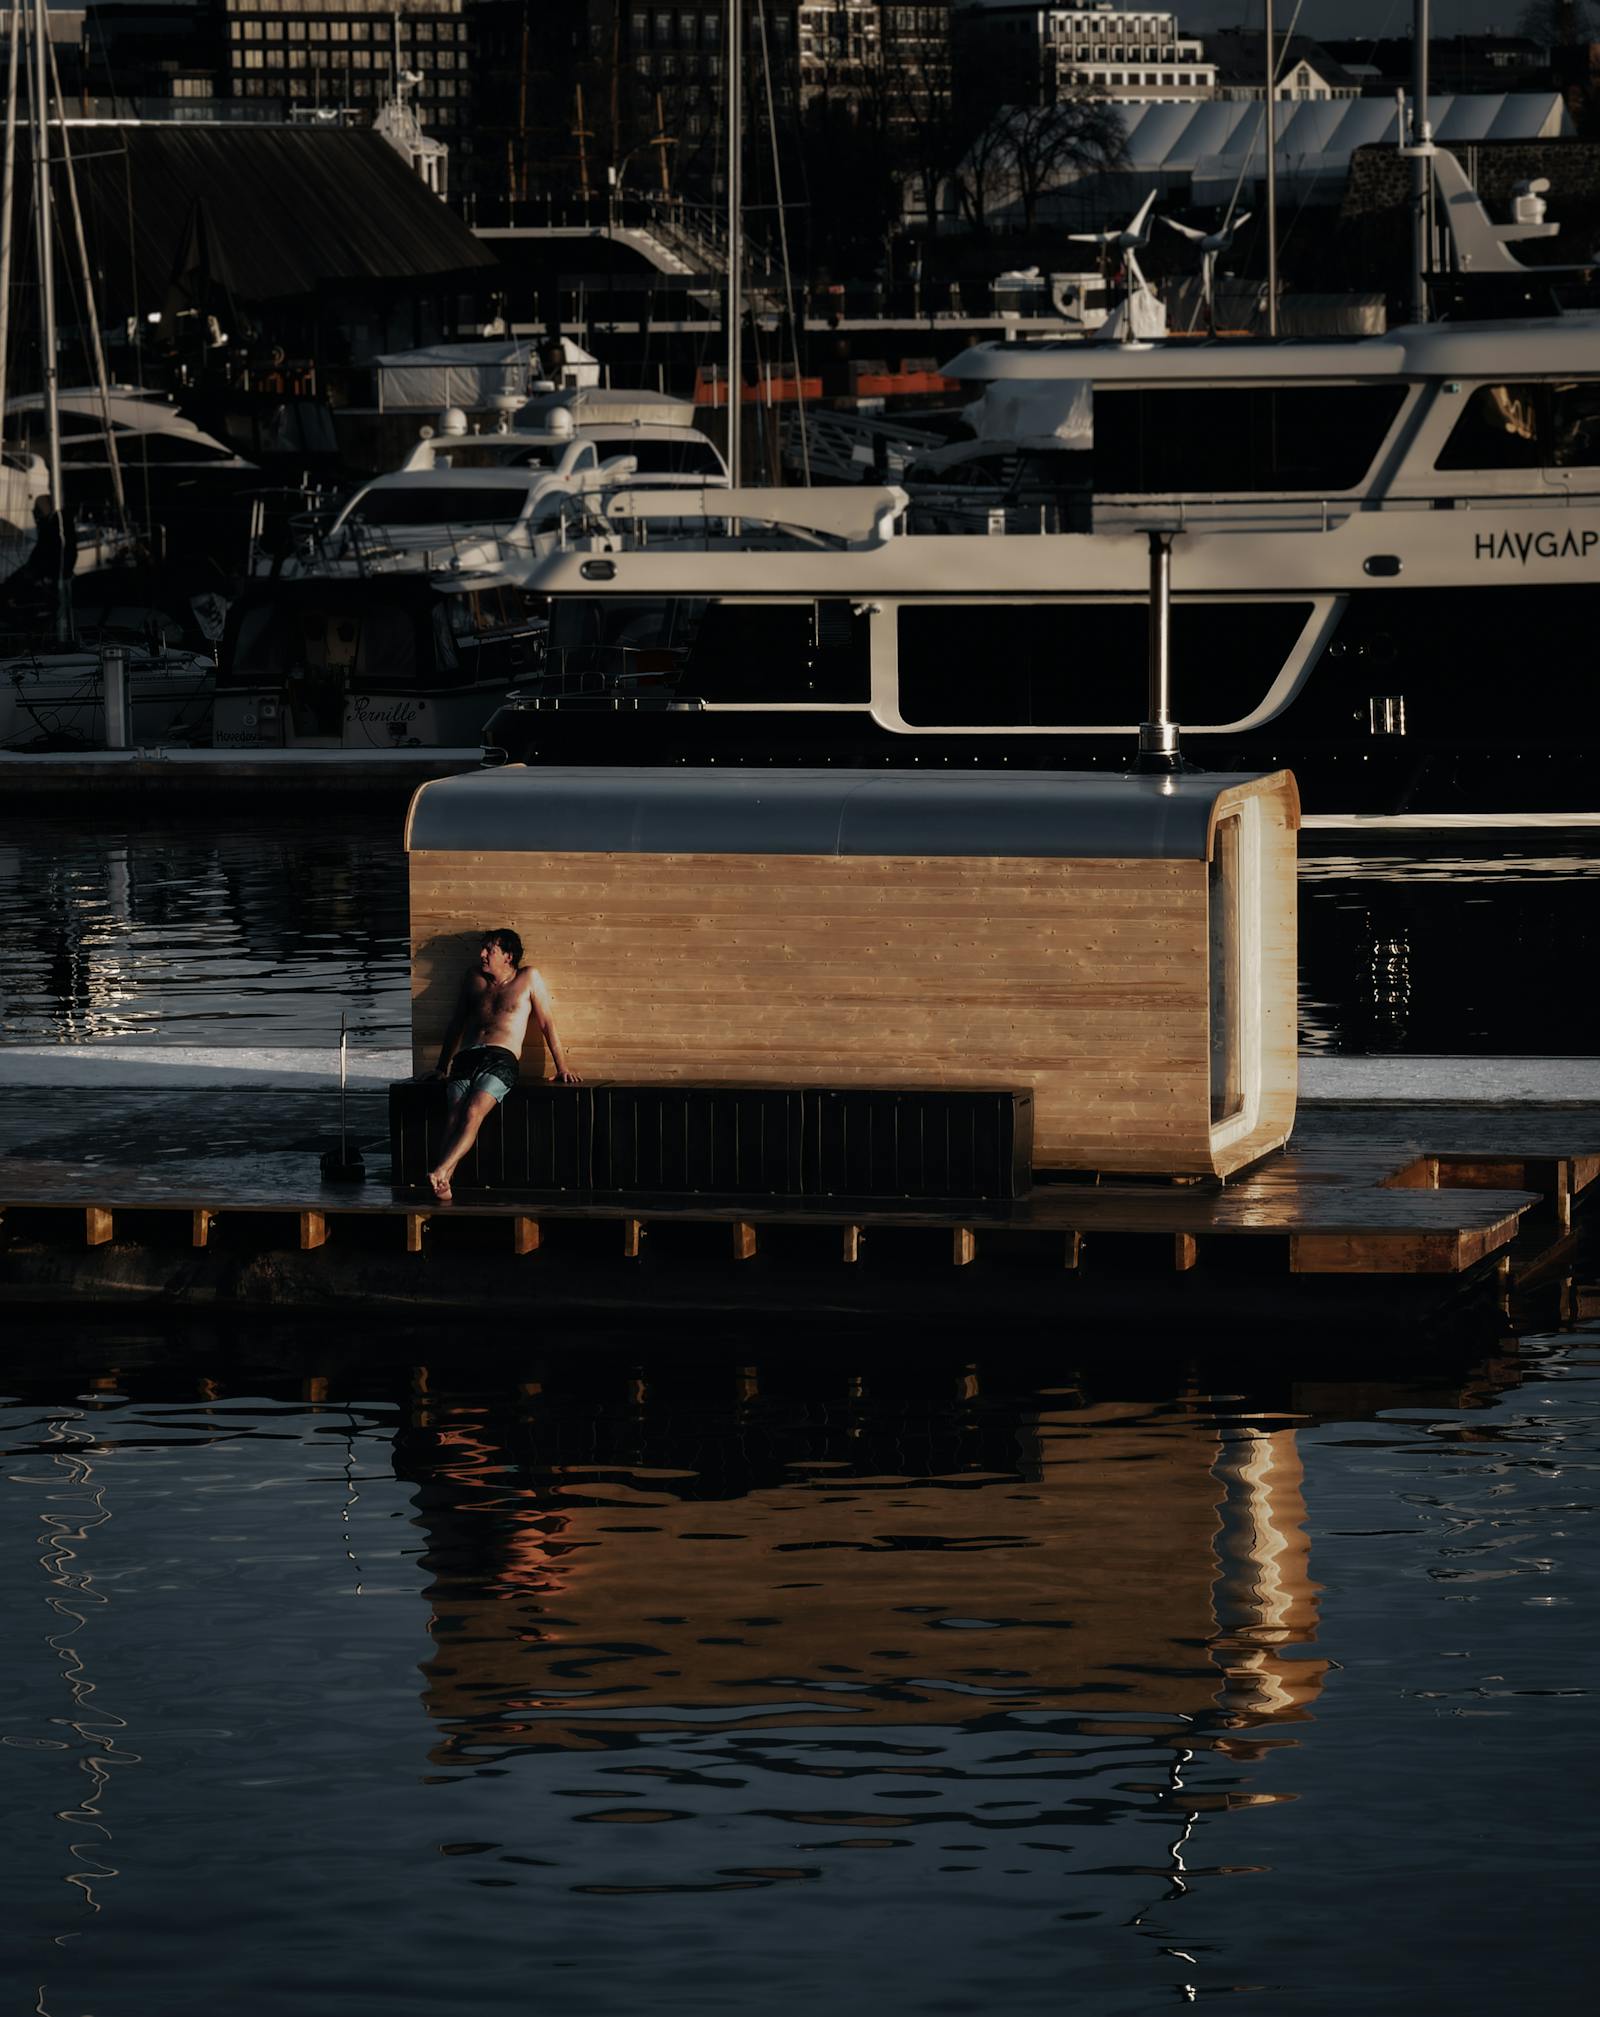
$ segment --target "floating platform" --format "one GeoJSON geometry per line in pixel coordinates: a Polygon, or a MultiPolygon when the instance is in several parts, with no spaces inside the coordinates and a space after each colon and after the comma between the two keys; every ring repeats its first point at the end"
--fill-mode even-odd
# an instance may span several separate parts
{"type": "Polygon", "coordinates": [[[973,1324],[1107,1314],[1338,1317],[1357,1288],[1399,1314],[1481,1287],[1513,1287],[1547,1274],[1574,1250],[1574,1214],[1600,1172],[1600,1118],[1559,1109],[1341,1107],[1310,1115],[1291,1145],[1227,1184],[1085,1179],[1036,1185],[1027,1198],[985,1205],[631,1195],[463,1191],[450,1207],[388,1183],[385,1096],[364,1090],[349,1099],[350,1139],[367,1153],[368,1181],[356,1186],[323,1183],[317,1153],[337,1137],[337,1101],[324,1093],[78,1093],[43,1088],[0,1096],[0,1304],[21,1307],[439,1314],[604,1312],[894,1314],[973,1324]]]}
{"type": "Polygon", "coordinates": [[[242,792],[252,799],[333,791],[345,797],[402,800],[426,782],[481,768],[480,748],[269,749],[239,750],[154,747],[150,748],[0,754],[0,794],[6,801],[63,799],[73,803],[156,796],[166,803],[218,800],[242,792]]]}

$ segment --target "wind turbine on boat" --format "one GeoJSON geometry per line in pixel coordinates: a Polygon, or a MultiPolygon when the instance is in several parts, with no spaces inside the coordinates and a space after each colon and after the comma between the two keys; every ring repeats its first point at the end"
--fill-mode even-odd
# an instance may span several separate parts
{"type": "Polygon", "coordinates": [[[1254,213],[1243,213],[1210,233],[1168,217],[1163,219],[1172,229],[1198,245],[1201,252],[1202,296],[1210,333],[1216,335],[1216,323],[1214,289],[1216,263],[1221,254],[1231,249],[1237,231],[1254,213]]]}
{"type": "Polygon", "coordinates": [[[1153,189],[1132,219],[1124,228],[1070,234],[1071,241],[1098,245],[1103,271],[1113,253],[1120,254],[1126,285],[1125,298],[1117,318],[1107,325],[1103,334],[1127,339],[1165,335],[1165,313],[1140,268],[1137,255],[1150,245],[1152,211],[1156,193],[1153,189]]]}

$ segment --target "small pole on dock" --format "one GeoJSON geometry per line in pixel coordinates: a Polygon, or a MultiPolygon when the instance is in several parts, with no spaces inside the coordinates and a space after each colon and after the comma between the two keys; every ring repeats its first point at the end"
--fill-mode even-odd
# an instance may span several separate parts
{"type": "Polygon", "coordinates": [[[130,716],[126,651],[121,645],[109,644],[101,649],[101,669],[105,743],[107,749],[119,750],[128,748],[130,743],[130,716]]]}
{"type": "Polygon", "coordinates": [[[1140,773],[1173,773],[1189,768],[1179,749],[1180,726],[1171,715],[1171,562],[1174,533],[1168,530],[1149,531],[1150,589],[1148,648],[1148,718],[1140,724],[1137,768],[1140,773]]]}
{"type": "Polygon", "coordinates": [[[348,1044],[347,1011],[341,1011],[339,1042],[340,1116],[340,1138],[338,1148],[324,1151],[320,1159],[322,1174],[329,1181],[355,1183],[363,1182],[366,1174],[364,1160],[359,1149],[350,1152],[347,1141],[347,1056],[348,1044]]]}

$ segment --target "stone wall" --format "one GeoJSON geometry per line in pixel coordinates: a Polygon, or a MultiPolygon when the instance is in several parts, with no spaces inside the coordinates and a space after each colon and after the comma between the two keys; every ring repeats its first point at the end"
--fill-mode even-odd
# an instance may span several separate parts
{"type": "MultiPolygon", "coordinates": [[[[1566,215],[1600,205],[1600,142],[1567,138],[1527,142],[1484,142],[1452,150],[1475,183],[1492,216],[1504,220],[1515,184],[1530,177],[1547,177],[1551,184],[1547,197],[1551,219],[1565,223],[1566,215]]],[[[1349,222],[1394,210],[1404,210],[1409,201],[1411,163],[1392,146],[1372,145],[1354,151],[1340,219],[1349,222]]]]}

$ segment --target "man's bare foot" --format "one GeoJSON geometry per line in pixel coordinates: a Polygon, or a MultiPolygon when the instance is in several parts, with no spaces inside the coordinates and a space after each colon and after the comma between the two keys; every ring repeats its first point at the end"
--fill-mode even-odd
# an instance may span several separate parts
{"type": "Polygon", "coordinates": [[[452,1202],[451,1178],[440,1170],[428,1173],[428,1182],[436,1199],[440,1202],[452,1202]]]}

